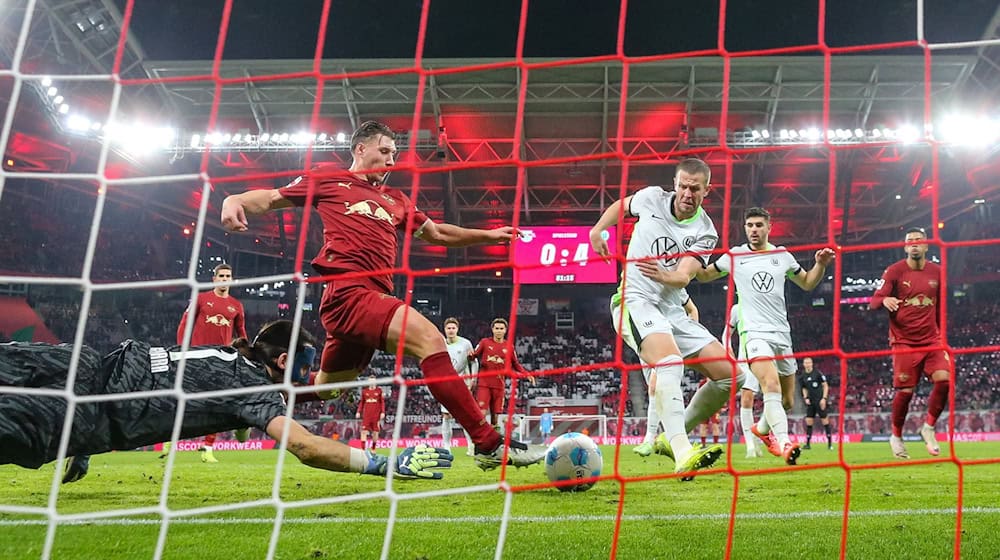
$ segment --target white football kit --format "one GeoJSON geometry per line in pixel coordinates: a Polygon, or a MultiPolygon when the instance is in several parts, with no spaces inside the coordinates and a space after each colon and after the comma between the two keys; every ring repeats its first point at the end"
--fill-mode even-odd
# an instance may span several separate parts
{"type": "Polygon", "coordinates": [[[737,327],[740,338],[740,355],[750,359],[788,356],[775,360],[779,375],[784,376],[794,375],[798,364],[794,358],[785,300],[785,282],[787,278],[798,274],[803,268],[784,247],[776,247],[769,244],[766,251],[754,251],[746,244],[731,248],[730,255],[724,255],[713,264],[722,272],[733,275],[739,302],[737,327]]]}
{"type": "MultiPolygon", "coordinates": [[[[457,335],[455,343],[448,343],[446,338],[446,346],[453,366],[458,374],[464,378],[474,376],[478,371],[478,363],[474,359],[470,365],[469,353],[474,349],[472,343],[467,339],[457,335]]],[[[447,409],[441,405],[441,413],[448,413],[447,409]]]]}

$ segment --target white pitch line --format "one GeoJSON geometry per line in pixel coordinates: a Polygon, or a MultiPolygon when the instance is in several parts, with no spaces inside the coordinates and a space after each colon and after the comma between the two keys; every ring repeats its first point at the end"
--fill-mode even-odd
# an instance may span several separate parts
{"type": "MultiPolygon", "coordinates": [[[[737,520],[779,520],[825,518],[839,518],[843,515],[842,511],[822,511],[755,513],[736,513],[737,520]]],[[[441,523],[464,524],[493,524],[501,522],[501,516],[466,516],[462,517],[396,517],[395,524],[437,524],[441,523]]],[[[388,521],[386,517],[331,517],[311,518],[284,518],[283,524],[294,525],[368,523],[385,525],[388,521]]],[[[512,516],[509,521],[521,523],[556,523],[616,520],[614,515],[566,515],[562,516],[512,516]]],[[[850,518],[871,517],[907,517],[925,515],[955,515],[955,509],[949,508],[936,509],[855,511],[850,513],[850,518]]],[[[170,525],[206,525],[273,524],[275,518],[173,518],[170,525]]],[[[729,514],[702,514],[626,515],[622,517],[623,521],[680,521],[703,520],[729,520],[729,514]]],[[[98,526],[128,526],[161,525],[162,519],[127,519],[112,519],[78,520],[58,522],[61,526],[83,525],[98,526]]],[[[33,526],[47,526],[50,520],[0,520],[0,527],[33,526]]],[[[963,515],[973,514],[1000,515],[1000,507],[971,507],[963,509],[963,515]]]]}

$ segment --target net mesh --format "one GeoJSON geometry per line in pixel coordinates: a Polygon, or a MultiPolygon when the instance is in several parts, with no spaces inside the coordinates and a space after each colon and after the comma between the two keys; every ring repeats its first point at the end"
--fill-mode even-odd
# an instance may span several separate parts
{"type": "MultiPolygon", "coordinates": [[[[937,225],[943,218],[940,202],[940,142],[932,135],[932,62],[939,51],[996,46],[996,40],[933,44],[925,39],[924,1],[916,2],[916,39],[869,45],[830,46],[825,38],[827,2],[819,0],[816,43],[777,49],[733,51],[727,49],[727,1],[718,4],[717,46],[713,49],[633,57],[625,52],[628,0],[620,1],[614,55],[539,61],[524,57],[529,1],[522,1],[513,60],[445,69],[430,69],[423,63],[431,1],[423,1],[412,63],[386,69],[351,72],[326,72],[322,61],[332,2],[323,1],[312,71],[243,77],[225,76],[221,70],[234,2],[224,2],[211,73],[164,79],[126,77],[127,33],[120,34],[110,75],[39,75],[23,64],[28,36],[42,3],[27,0],[8,70],[0,68],[0,79],[10,82],[9,100],[0,137],[0,145],[9,146],[14,139],[18,101],[45,78],[56,82],[87,81],[109,86],[108,122],[116,121],[125,90],[179,82],[214,83],[213,101],[206,130],[215,130],[224,87],[300,78],[314,79],[317,87],[308,129],[319,130],[325,84],[406,73],[418,76],[411,135],[421,128],[423,97],[430,80],[445,73],[473,73],[502,68],[517,68],[519,79],[511,154],[492,163],[516,166],[518,170],[513,209],[525,207],[527,169],[571,161],[612,160],[621,163],[620,197],[628,196],[630,163],[650,159],[672,162],[687,155],[707,157],[723,170],[720,248],[738,244],[741,233],[732,231],[733,163],[754,154],[789,148],[730,146],[727,134],[721,133],[716,146],[637,153],[626,137],[626,119],[620,118],[609,136],[609,149],[585,155],[533,159],[526,156],[524,118],[531,74],[550,69],[610,61],[621,64],[620,96],[615,102],[620,116],[628,113],[630,74],[636,66],[651,62],[692,57],[717,57],[722,60],[720,131],[731,130],[730,98],[733,59],[793,54],[811,54],[823,57],[822,130],[830,129],[831,61],[837,55],[912,48],[921,50],[924,62],[923,129],[918,140],[930,148],[932,166],[929,180],[930,222],[937,225]]],[[[112,143],[105,138],[93,173],[57,173],[13,170],[7,165],[0,174],[0,190],[11,179],[91,182],[98,188],[92,226],[87,234],[80,274],[69,277],[0,275],[0,283],[77,286],[82,294],[67,387],[72,388],[94,293],[105,291],[189,286],[193,295],[211,285],[197,282],[198,264],[213,188],[228,182],[250,183],[282,180],[312,168],[313,151],[308,151],[301,169],[230,176],[212,174],[210,149],[203,152],[199,174],[125,177],[107,165],[112,143]],[[164,183],[196,184],[199,195],[187,276],[142,282],[101,283],[93,281],[93,264],[99,255],[102,217],[109,188],[141,189],[164,183]]],[[[75,523],[153,515],[161,519],[153,558],[163,557],[171,521],[267,506],[275,510],[267,558],[276,557],[288,509],[383,498],[390,502],[381,558],[391,557],[393,537],[401,530],[397,514],[402,502],[435,496],[467,494],[502,490],[506,495],[495,541],[497,558],[504,556],[515,494],[541,489],[547,483],[512,485],[505,467],[499,471],[499,483],[427,492],[401,492],[390,476],[383,491],[292,502],[281,497],[282,473],[287,454],[278,457],[271,496],[261,500],[178,510],[169,505],[174,454],[168,460],[157,505],[69,515],[58,510],[60,472],[53,475],[46,507],[0,505],[2,513],[42,515],[48,525],[41,557],[51,557],[59,526],[75,523]]],[[[836,460],[797,467],[756,470],[754,476],[795,469],[842,468],[845,481],[839,554],[848,556],[853,475],[860,470],[899,467],[899,463],[853,464],[845,460],[842,447],[836,460]]],[[[306,277],[308,235],[298,235],[295,273],[244,279],[237,286],[290,281],[297,291],[294,325],[301,325],[306,289],[330,278],[306,277]]],[[[618,470],[622,449],[617,445],[605,483],[620,487],[609,557],[617,556],[627,500],[636,484],[673,475],[634,478],[618,470]]],[[[841,308],[833,304],[832,346],[818,354],[839,360],[841,380],[838,400],[846,402],[849,390],[848,361],[887,356],[891,351],[850,351],[841,346],[841,308]]],[[[993,459],[962,460],[955,452],[953,439],[942,456],[908,463],[952,463],[959,470],[952,556],[959,558],[962,552],[964,471],[968,465],[997,461],[993,459]]],[[[474,160],[422,166],[415,141],[409,143],[399,169],[411,172],[410,195],[418,199],[424,174],[483,167],[474,160]]],[[[871,250],[900,247],[900,243],[842,245],[835,219],[829,219],[825,233],[814,244],[789,247],[792,251],[811,251],[824,246],[837,246],[839,256],[871,250]]],[[[740,489],[748,473],[734,467],[730,458],[714,475],[732,477],[732,491],[724,557],[732,556],[740,489]]],[[[828,138],[820,142],[829,150],[827,216],[842,215],[837,203],[838,161],[850,157],[853,146],[837,146],[828,138]]],[[[402,376],[402,349],[392,379],[398,398],[392,438],[399,439],[408,393],[426,382],[402,376]]],[[[987,246],[996,240],[944,241],[935,235],[931,243],[940,251],[942,268],[947,269],[949,253],[957,249],[987,246]]],[[[415,279],[429,272],[410,268],[411,239],[405,238],[402,264],[395,272],[406,277],[406,301],[410,304],[415,279]]],[[[68,389],[60,394],[70,402],[58,456],[63,460],[76,405],[87,400],[68,389]]],[[[1000,346],[953,347],[943,340],[941,346],[954,356],[1000,351],[1000,346]]],[[[184,404],[193,397],[180,390],[180,376],[172,393],[180,402],[173,438],[179,435],[184,404]]],[[[634,373],[618,343],[612,363],[598,365],[634,373]]],[[[842,297],[841,257],[833,274],[833,302],[842,297]]],[[[520,284],[513,284],[510,330],[515,333],[520,284]]],[[[128,30],[136,5],[130,0],[126,4],[120,28],[128,30]]],[[[316,217],[306,210],[299,228],[306,233],[316,217]]],[[[623,374],[619,410],[624,411],[628,376],[623,374]]],[[[444,269],[440,274],[458,274],[478,267],[444,269]]],[[[845,433],[845,415],[839,415],[838,433],[845,433]]],[[[950,414],[947,432],[955,433],[955,418],[950,414]]],[[[947,311],[942,312],[942,331],[947,333],[947,311]]],[[[519,226],[520,212],[513,212],[513,227],[519,226]]],[[[954,410],[955,392],[951,392],[948,410],[954,410]]],[[[514,375],[512,393],[518,394],[518,377],[514,375]]],[[[616,433],[622,433],[623,419],[619,414],[616,433]]],[[[345,383],[336,388],[355,388],[360,383],[345,383]]],[[[285,384],[291,394],[300,389],[285,384]]],[[[513,416],[515,398],[507,412],[513,416]]],[[[564,369],[539,374],[561,374],[564,369]]]]}

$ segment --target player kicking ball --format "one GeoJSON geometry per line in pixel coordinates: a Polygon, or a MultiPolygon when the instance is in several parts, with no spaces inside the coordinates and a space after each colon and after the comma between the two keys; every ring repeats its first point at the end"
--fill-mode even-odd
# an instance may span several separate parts
{"type": "Polygon", "coordinates": [[[674,178],[674,193],[657,186],[647,187],[610,205],[590,232],[590,241],[596,253],[605,258],[610,255],[605,232],[624,215],[638,218],[628,248],[623,280],[613,300],[613,321],[618,322],[618,332],[630,334],[642,362],[651,366],[649,382],[664,432],[659,437],[675,459],[675,470],[685,481],[695,471],[709,468],[723,453],[723,446],[693,447],[686,434],[721,408],[729,399],[733,381],[743,383],[732,371],[726,349],[699,323],[688,316],[684,308],[685,289],[701,268],[718,241],[716,229],[701,205],[709,190],[711,172],[709,166],[699,159],[689,158],[679,163],[674,178]],[[681,381],[684,374],[685,358],[700,358],[700,363],[690,365],[711,380],[697,391],[685,409],[681,381]]]}
{"type": "Polygon", "coordinates": [[[794,358],[786,307],[784,286],[786,277],[806,291],[814,289],[822,279],[826,268],[835,257],[833,249],[825,248],[815,252],[815,264],[807,273],[785,248],[772,246],[768,241],[771,228],[770,214],[764,208],[752,207],[744,212],[744,226],[748,243],[735,247],[698,274],[699,281],[708,282],[732,272],[739,302],[739,315],[737,326],[743,355],[748,360],[750,369],[759,382],[763,395],[764,408],[761,420],[750,430],[764,442],[769,452],[784,459],[786,464],[795,465],[800,452],[799,446],[791,442],[788,432],[787,412],[794,403],[797,363],[794,358]]]}

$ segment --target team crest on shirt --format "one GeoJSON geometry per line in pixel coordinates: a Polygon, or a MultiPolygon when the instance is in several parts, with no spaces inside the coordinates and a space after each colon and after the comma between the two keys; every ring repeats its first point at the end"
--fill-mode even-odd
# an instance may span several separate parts
{"type": "Polygon", "coordinates": [[[236,311],[235,307],[231,306],[228,306],[227,309],[230,313],[235,313],[236,311]]]}
{"type": "Polygon", "coordinates": [[[683,239],[683,245],[685,249],[688,249],[693,246],[696,240],[694,236],[688,236],[683,239]]]}
{"type": "Polygon", "coordinates": [[[779,262],[777,258],[772,257],[770,261],[773,266],[778,266],[779,264],[779,262]]]}

